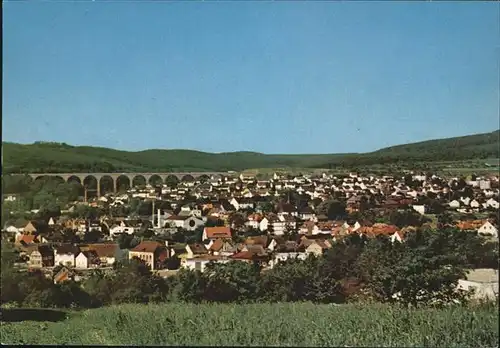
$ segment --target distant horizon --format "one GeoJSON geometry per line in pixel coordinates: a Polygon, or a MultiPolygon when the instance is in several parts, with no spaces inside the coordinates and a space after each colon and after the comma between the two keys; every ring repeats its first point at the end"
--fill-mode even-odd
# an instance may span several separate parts
{"type": "Polygon", "coordinates": [[[214,154],[235,153],[253,153],[267,155],[337,155],[360,154],[378,151],[385,148],[397,146],[437,140],[444,140],[446,139],[494,133],[495,132],[500,132],[500,128],[494,130],[485,132],[452,136],[444,138],[436,138],[421,140],[412,143],[396,144],[381,148],[364,152],[335,152],[325,153],[321,152],[301,153],[284,153],[260,152],[249,150],[240,150],[230,151],[214,152],[206,151],[202,149],[184,148],[148,148],[136,150],[128,150],[117,148],[104,146],[83,144],[83,145],[69,143],[65,142],[45,140],[36,140],[30,143],[22,143],[10,141],[2,141],[2,143],[9,143],[23,145],[33,145],[39,142],[44,143],[65,144],[72,147],[84,147],[105,148],[119,151],[132,152],[157,151],[167,150],[168,151],[190,151],[214,154]]]}
{"type": "Polygon", "coordinates": [[[330,154],[365,153],[396,145],[489,132],[498,128],[500,86],[498,34],[500,30],[500,2],[230,2],[28,2],[6,1],[3,7],[3,83],[2,124],[4,141],[23,143],[46,141],[136,151],[151,149],[191,149],[210,153],[251,152],[270,154],[330,154]]]}

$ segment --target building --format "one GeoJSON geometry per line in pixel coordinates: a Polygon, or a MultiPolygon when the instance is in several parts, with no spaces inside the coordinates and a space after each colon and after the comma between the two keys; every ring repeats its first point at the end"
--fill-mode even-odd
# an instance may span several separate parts
{"type": "Polygon", "coordinates": [[[164,245],[158,242],[152,241],[144,241],[129,251],[129,259],[137,258],[141,260],[153,270],[160,268],[160,263],[168,258],[168,251],[164,245]]]}
{"type": "Polygon", "coordinates": [[[232,236],[230,227],[225,226],[221,226],[223,227],[205,227],[203,233],[202,239],[203,241],[208,240],[214,240],[223,238],[224,239],[231,239],[232,236]]]}
{"type": "Polygon", "coordinates": [[[54,252],[52,248],[47,245],[40,245],[35,248],[29,255],[29,267],[33,268],[52,267],[54,266],[54,252]]]}
{"type": "Polygon", "coordinates": [[[55,262],[54,260],[55,265],[63,265],[69,267],[75,267],[75,258],[80,252],[80,248],[71,244],[63,244],[55,248],[55,262]]]}

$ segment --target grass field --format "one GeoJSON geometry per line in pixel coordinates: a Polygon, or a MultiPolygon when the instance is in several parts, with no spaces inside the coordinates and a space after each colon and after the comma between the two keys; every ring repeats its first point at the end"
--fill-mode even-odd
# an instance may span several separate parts
{"type": "Polygon", "coordinates": [[[498,346],[499,332],[498,306],[488,305],[472,308],[458,307],[443,309],[428,309],[408,310],[379,305],[350,305],[338,306],[298,303],[294,304],[262,304],[240,305],[210,304],[196,305],[192,304],[124,305],[69,313],[66,320],[54,322],[26,321],[2,323],[0,331],[3,344],[79,344],[112,345],[201,345],[234,346],[238,345],[263,346],[391,346],[488,347],[498,346]]]}

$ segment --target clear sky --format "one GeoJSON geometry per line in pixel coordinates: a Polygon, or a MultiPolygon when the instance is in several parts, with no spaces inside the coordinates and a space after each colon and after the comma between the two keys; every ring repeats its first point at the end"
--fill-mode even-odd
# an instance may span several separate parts
{"type": "Polygon", "coordinates": [[[460,2],[219,2],[98,1],[3,2],[3,140],[26,143],[42,140],[134,150],[153,148],[184,148],[215,152],[246,150],[268,153],[328,153],[372,151],[386,146],[423,140],[493,131],[499,128],[499,22],[500,4],[460,2]]]}

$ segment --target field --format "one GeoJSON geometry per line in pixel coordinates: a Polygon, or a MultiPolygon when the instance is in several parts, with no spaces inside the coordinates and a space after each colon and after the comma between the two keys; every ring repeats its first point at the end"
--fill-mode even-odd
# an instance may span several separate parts
{"type": "Polygon", "coordinates": [[[197,305],[191,304],[125,305],[68,313],[67,320],[48,322],[31,321],[2,323],[0,331],[3,344],[59,344],[124,345],[203,345],[232,346],[240,345],[261,346],[396,346],[489,347],[498,346],[499,332],[498,306],[486,305],[472,308],[458,307],[443,309],[426,309],[410,310],[378,305],[345,305],[339,306],[304,303],[289,304],[251,304],[245,305],[207,304],[197,305]]]}

